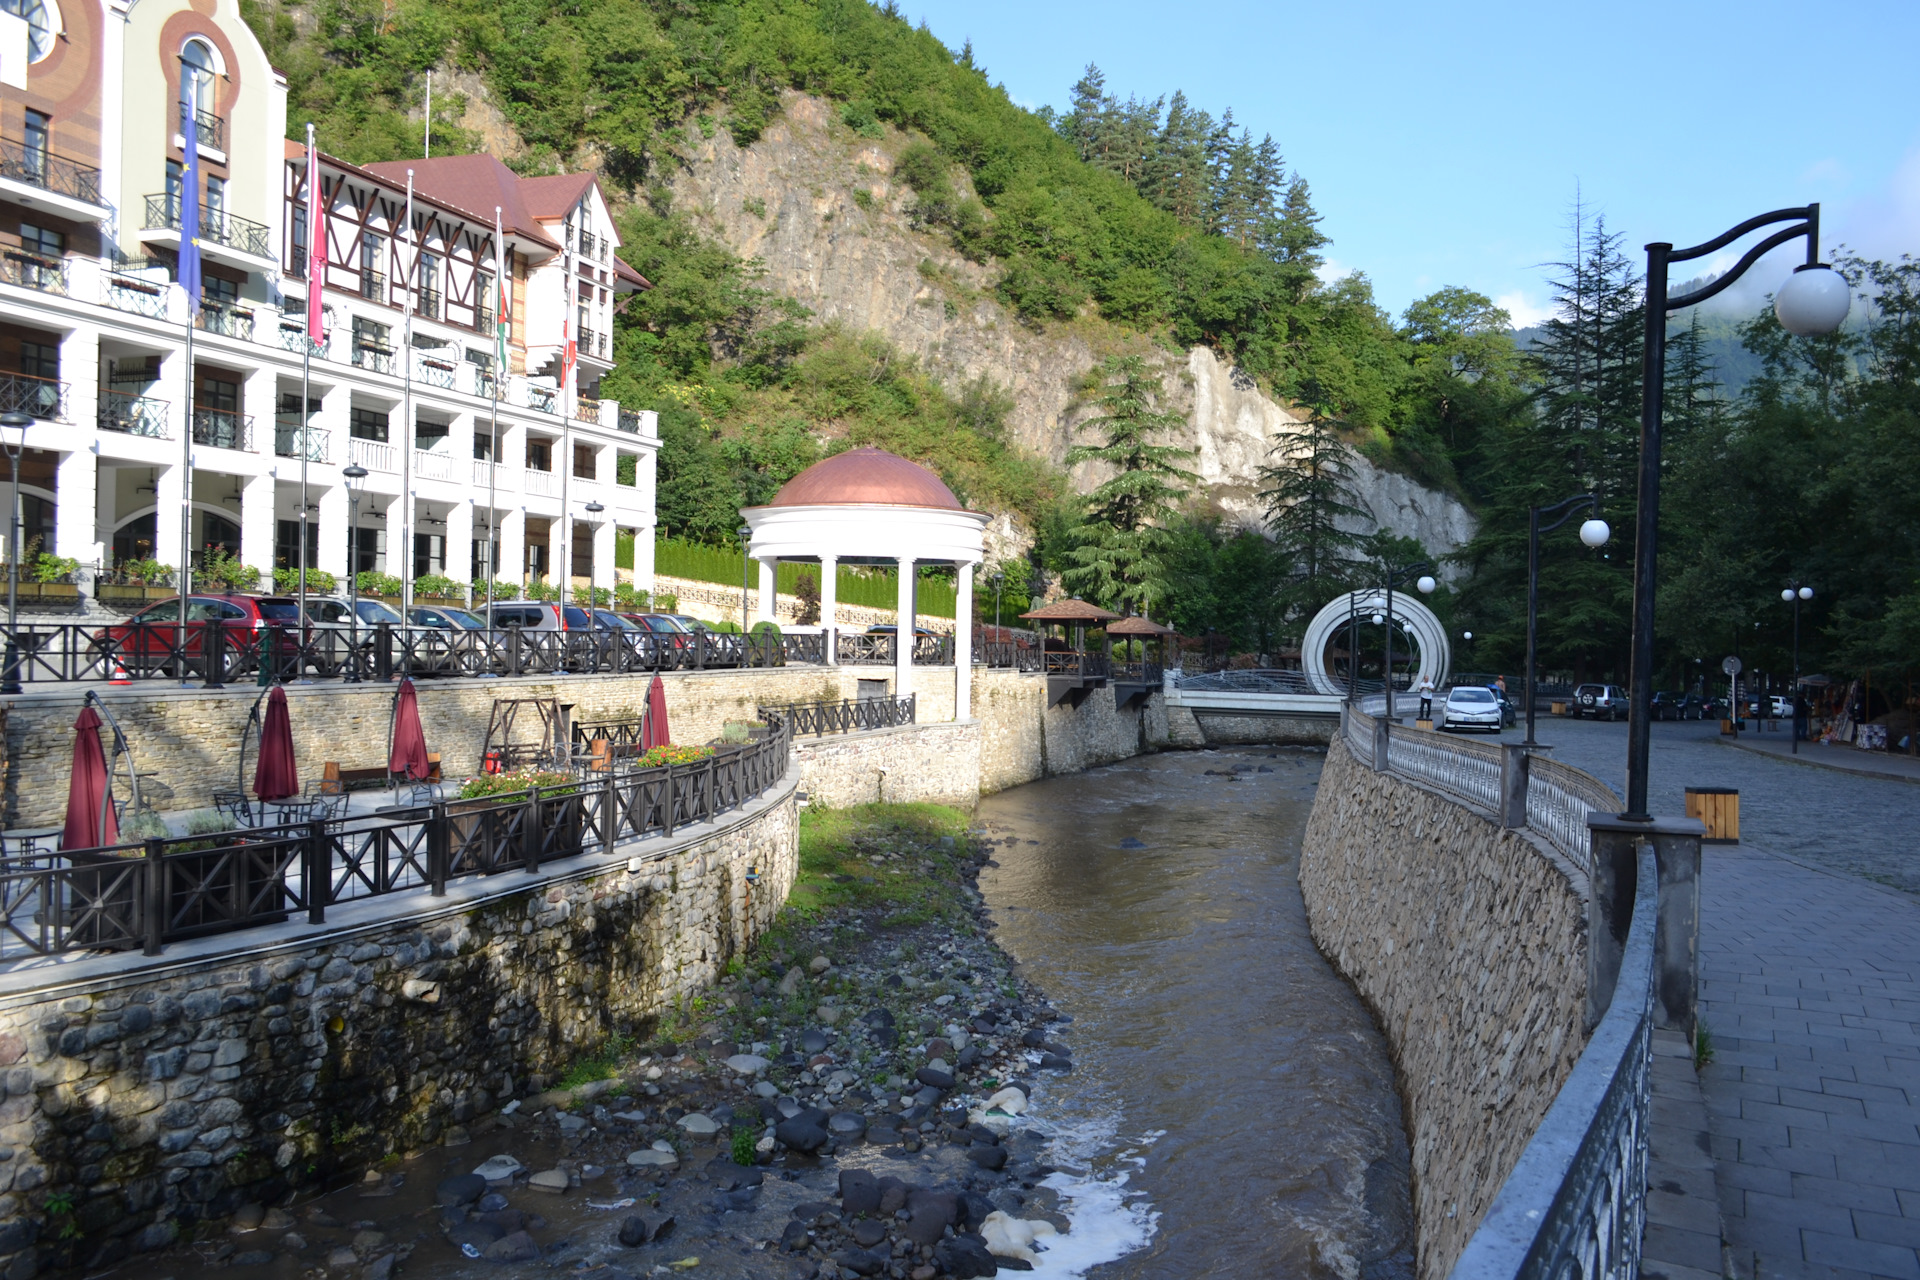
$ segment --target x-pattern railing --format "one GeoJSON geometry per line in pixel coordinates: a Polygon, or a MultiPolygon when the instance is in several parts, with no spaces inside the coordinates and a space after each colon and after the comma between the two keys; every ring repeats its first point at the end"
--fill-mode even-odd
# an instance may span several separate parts
{"type": "Polygon", "coordinates": [[[903,697],[894,696],[760,706],[756,712],[762,721],[789,723],[795,737],[819,736],[901,726],[915,723],[917,694],[903,697]]]}

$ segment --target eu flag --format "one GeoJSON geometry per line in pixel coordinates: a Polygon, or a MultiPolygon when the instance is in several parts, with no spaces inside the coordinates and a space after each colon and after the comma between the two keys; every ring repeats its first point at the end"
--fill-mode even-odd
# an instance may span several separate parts
{"type": "Polygon", "coordinates": [[[182,67],[188,79],[184,89],[181,110],[184,155],[179,226],[181,239],[178,260],[178,282],[186,292],[190,324],[200,310],[203,290],[198,234],[200,222],[200,180],[197,149],[196,86],[192,67],[182,67]]]}

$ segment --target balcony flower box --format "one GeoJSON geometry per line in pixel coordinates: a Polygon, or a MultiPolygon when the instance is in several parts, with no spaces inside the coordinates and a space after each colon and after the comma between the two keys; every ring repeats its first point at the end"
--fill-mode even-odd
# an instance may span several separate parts
{"type": "Polygon", "coordinates": [[[171,586],[111,583],[101,582],[95,586],[96,598],[103,604],[136,607],[178,596],[177,588],[171,586]]]}
{"type": "Polygon", "coordinates": [[[79,599],[79,587],[73,583],[21,581],[18,585],[18,599],[22,601],[39,601],[45,603],[77,603],[79,599]]]}

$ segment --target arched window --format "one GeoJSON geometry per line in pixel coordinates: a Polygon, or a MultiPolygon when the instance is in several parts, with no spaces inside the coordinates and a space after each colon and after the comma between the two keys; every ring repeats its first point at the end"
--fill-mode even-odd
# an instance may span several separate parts
{"type": "Polygon", "coordinates": [[[25,21],[28,27],[29,61],[34,64],[45,58],[52,50],[54,37],[61,27],[58,12],[48,0],[0,0],[0,12],[11,14],[25,21]]]}
{"type": "Polygon", "coordinates": [[[194,39],[184,44],[181,55],[182,69],[180,94],[181,102],[200,112],[211,113],[213,109],[214,89],[217,66],[211,50],[202,40],[194,39]]]}

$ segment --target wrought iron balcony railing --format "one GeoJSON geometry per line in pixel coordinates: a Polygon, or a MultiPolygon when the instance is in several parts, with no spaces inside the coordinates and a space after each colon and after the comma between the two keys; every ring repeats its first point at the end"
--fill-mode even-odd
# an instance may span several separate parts
{"type": "Polygon", "coordinates": [[[383,273],[363,268],[360,274],[360,294],[365,299],[387,303],[387,281],[383,273]]]}
{"type": "Polygon", "coordinates": [[[53,154],[49,149],[35,147],[12,139],[0,139],[0,177],[32,185],[50,193],[69,197],[96,206],[105,206],[101,194],[101,170],[53,154]]]}
{"type": "Polygon", "coordinates": [[[453,389],[455,380],[455,365],[446,361],[416,355],[414,362],[414,379],[424,385],[446,389],[453,389]]]}
{"type": "Polygon", "coordinates": [[[193,439],[195,443],[238,451],[252,451],[253,447],[251,436],[252,420],[250,416],[233,411],[196,407],[193,411],[193,439]]]}
{"type": "Polygon", "coordinates": [[[167,318],[167,283],[109,271],[102,275],[102,301],[106,305],[119,310],[158,319],[167,318]]]}
{"type": "Polygon", "coordinates": [[[102,388],[98,404],[97,423],[99,430],[160,440],[169,439],[168,419],[169,401],[102,388]]]}
{"type": "MultiPolygon", "coordinates": [[[[281,457],[297,458],[301,456],[302,426],[298,413],[276,415],[275,432],[275,455],[281,457]]],[[[328,461],[330,438],[330,431],[309,425],[305,428],[306,462],[323,463],[328,461]]]]}
{"type": "Polygon", "coordinates": [[[371,371],[391,375],[394,371],[394,352],[392,348],[356,339],[353,347],[352,362],[355,366],[371,371]]]}
{"type": "MultiPolygon", "coordinates": [[[[276,259],[270,227],[203,203],[200,207],[199,238],[262,259],[276,259]]],[[[159,193],[146,196],[146,230],[179,230],[183,205],[181,197],[173,193],[159,193]]]]}
{"type": "Polygon", "coordinates": [[[440,320],[443,316],[444,299],[442,293],[436,290],[422,289],[418,291],[418,314],[427,319],[440,320]]]}
{"type": "Polygon", "coordinates": [[[575,407],[573,416],[576,421],[588,422],[597,424],[600,420],[601,414],[601,404],[599,400],[578,395],[575,402],[575,407]]]}
{"type": "MultiPolygon", "coordinates": [[[[226,119],[211,112],[195,109],[193,115],[199,143],[209,148],[224,152],[226,148],[226,119]]],[[[179,123],[184,130],[190,105],[183,101],[180,105],[179,123]]]]}
{"type": "Polygon", "coordinates": [[[68,294],[68,270],[66,258],[52,257],[9,248],[0,257],[0,275],[6,282],[48,293],[64,296],[68,294]]]}
{"type": "Polygon", "coordinates": [[[203,300],[201,311],[197,319],[197,326],[204,331],[251,342],[254,334],[254,315],[252,311],[212,300],[203,300]]]}
{"type": "Polygon", "coordinates": [[[69,384],[24,374],[0,373],[0,412],[22,412],[39,419],[54,421],[66,421],[69,384]]]}

